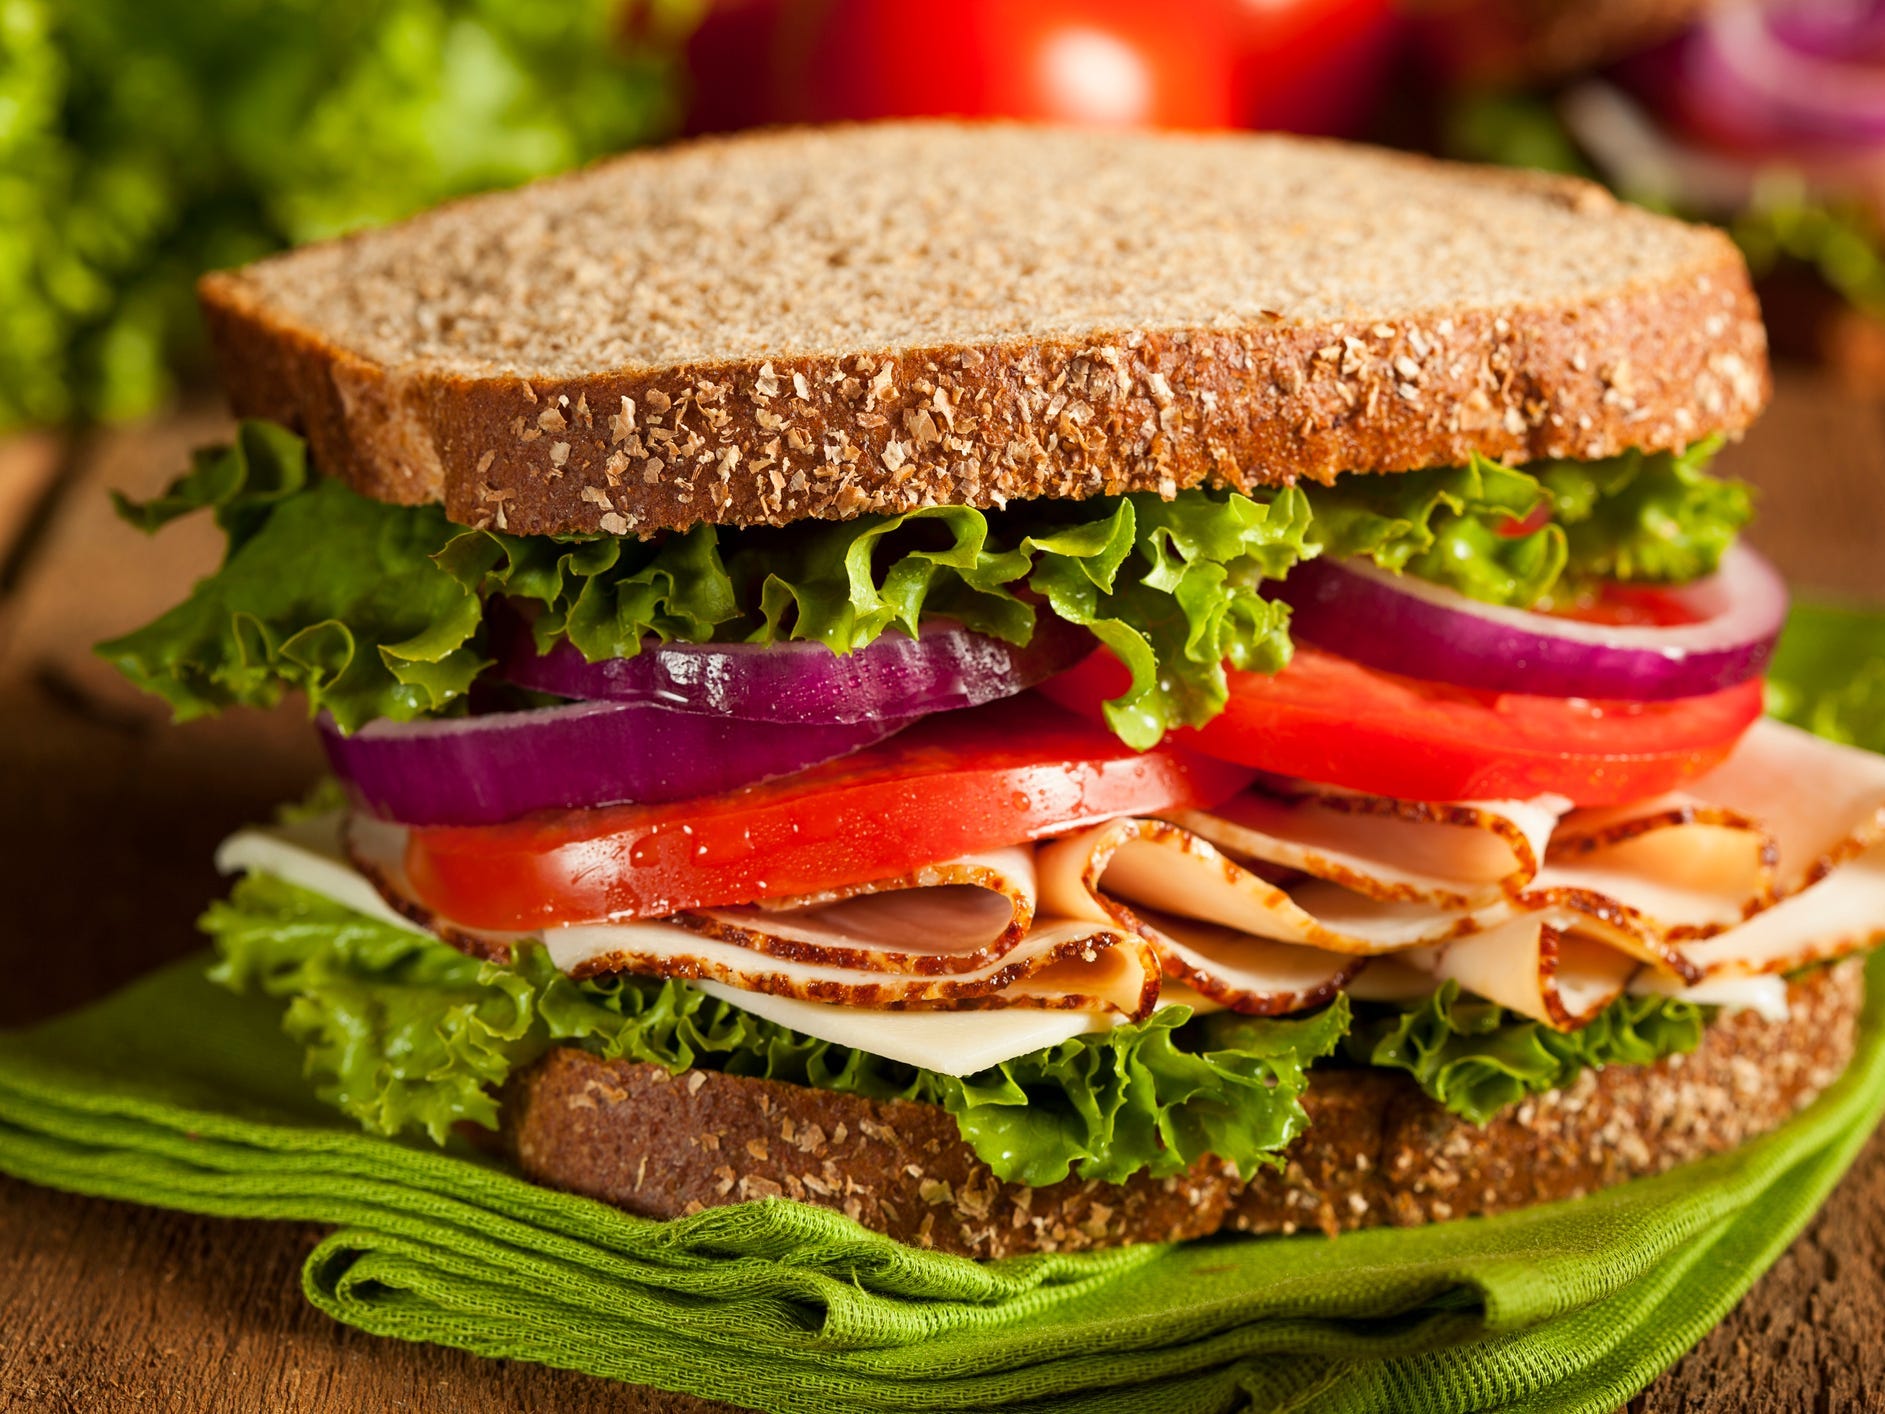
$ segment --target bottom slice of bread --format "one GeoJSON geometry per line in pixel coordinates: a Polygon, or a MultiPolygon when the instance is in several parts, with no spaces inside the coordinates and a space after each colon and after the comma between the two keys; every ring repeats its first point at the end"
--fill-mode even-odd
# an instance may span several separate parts
{"type": "Polygon", "coordinates": [[[1110,1184],[1072,1179],[1039,1189],[1001,1181],[961,1141],[953,1117],[936,1105],[868,1099],[771,1081],[599,1059],[574,1048],[556,1048],[513,1080],[505,1096],[504,1141],[530,1178],[652,1217],[672,1218],[717,1205],[776,1195],[841,1211],[862,1224],[913,1245],[980,1258],[1202,1236],[1224,1229],[1282,1233],[1444,1220],[1568,1198],[1734,1147],[1781,1124],[1841,1074],[1853,1052],[1863,996],[1863,964],[1854,958],[1789,983],[1789,1019],[1771,1023],[1747,1011],[1717,1018],[1692,1054],[1584,1073],[1571,1087],[1524,1101],[1481,1128],[1448,1113],[1397,1071],[1319,1069],[1304,1100],[1312,1121],[1281,1171],[1266,1170],[1247,1183],[1217,1160],[1202,1160],[1182,1176],[1110,1184]]]}

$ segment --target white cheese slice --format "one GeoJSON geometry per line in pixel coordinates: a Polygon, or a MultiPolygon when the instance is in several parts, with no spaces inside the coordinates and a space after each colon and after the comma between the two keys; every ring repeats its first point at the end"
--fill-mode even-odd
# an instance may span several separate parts
{"type": "Polygon", "coordinates": [[[317,893],[367,917],[413,932],[425,932],[387,904],[373,884],[348,862],[341,841],[343,815],[335,811],[291,824],[245,828],[228,837],[214,855],[216,867],[223,874],[256,872],[272,874],[292,885],[317,893]]]}
{"type": "Polygon", "coordinates": [[[1766,1021],[1778,1023],[1786,1021],[1790,1014],[1785,979],[1777,975],[1711,978],[1692,986],[1685,986],[1678,979],[1652,969],[1646,969],[1630,983],[1629,991],[1635,995],[1663,995],[1722,1008],[1728,1011],[1752,1011],[1766,1021]]]}
{"type": "Polygon", "coordinates": [[[828,1042],[946,1074],[966,1075],[1089,1032],[1110,1029],[1120,1019],[1117,1015],[1020,1007],[943,1011],[893,1011],[845,1006],[745,991],[705,979],[692,984],[700,990],[765,1019],[828,1042]]]}

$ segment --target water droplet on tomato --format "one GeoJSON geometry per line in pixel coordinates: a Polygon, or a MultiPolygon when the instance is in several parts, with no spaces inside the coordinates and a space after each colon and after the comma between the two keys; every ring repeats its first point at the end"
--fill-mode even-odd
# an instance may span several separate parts
{"type": "Polygon", "coordinates": [[[631,868],[647,870],[672,869],[685,863],[687,858],[687,843],[677,831],[657,828],[631,842],[627,852],[627,860],[631,868]]]}

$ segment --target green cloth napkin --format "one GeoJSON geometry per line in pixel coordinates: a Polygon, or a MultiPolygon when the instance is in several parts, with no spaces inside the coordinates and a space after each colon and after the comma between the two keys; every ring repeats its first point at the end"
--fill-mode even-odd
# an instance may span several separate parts
{"type": "Polygon", "coordinates": [[[204,981],[199,958],[161,971],[99,1004],[31,1031],[0,1036],[0,1170],[52,1187],[210,1214],[335,1224],[304,1268],[307,1297],[333,1317],[376,1333],[546,1363],[778,1411],[1006,1409],[1191,1414],[1251,1407],[1307,1411],[1535,1409],[1613,1411],[1704,1333],[1791,1241],[1861,1147],[1885,1106],[1885,965],[1874,965],[1864,1044],[1847,1075],[1790,1125],[1742,1150],[1584,1199],[1498,1218],[1326,1237],[1238,1238],[981,1264],[904,1248],[829,1212],[774,1199],[659,1224],[531,1185],[490,1161],[366,1136],[319,1105],[299,1076],[299,1050],[280,1034],[278,1004],[229,994],[204,981]]]}

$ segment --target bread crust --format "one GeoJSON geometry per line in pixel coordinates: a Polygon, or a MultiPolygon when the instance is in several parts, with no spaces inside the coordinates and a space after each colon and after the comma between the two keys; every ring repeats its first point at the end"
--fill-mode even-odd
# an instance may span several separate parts
{"type": "MultiPolygon", "coordinates": [[[[1489,192],[1551,220],[1614,224],[1620,244],[1633,232],[1657,253],[1581,280],[1576,297],[1446,308],[1418,305],[1354,320],[1264,313],[1201,325],[1105,327],[1063,335],[804,352],[535,376],[417,357],[390,368],[285,311],[279,293],[304,253],[203,279],[199,293],[235,413],[277,420],[306,434],[320,466],[370,496],[403,503],[442,501],[453,520],[525,533],[650,534],[700,523],[777,524],[949,503],[988,507],[1019,499],[1175,490],[1201,484],[1250,489],[1355,470],[1390,471],[1459,463],[1474,453],[1517,461],[1672,448],[1749,425],[1770,392],[1765,337],[1743,259],[1722,233],[1665,224],[1576,179],[1459,168],[1385,152],[1368,156],[1386,193],[1405,180],[1457,182],[1460,203],[1489,192]]],[[[628,181],[639,163],[712,162],[718,143],[605,163],[598,180],[628,181]]],[[[802,145],[808,170],[839,135],[764,138],[802,145]]],[[[328,264],[345,271],[352,246],[326,247],[328,264]]],[[[1290,140],[1260,138],[1251,156],[1290,140]]]]}
{"type": "Polygon", "coordinates": [[[917,1246],[979,1258],[1199,1237],[1224,1229],[1269,1233],[1420,1224],[1570,1198],[1737,1146],[1783,1122],[1835,1080],[1852,1056],[1863,997],[1863,964],[1853,958],[1789,983],[1790,1019],[1772,1024],[1746,1012],[1718,1018],[1695,1052],[1643,1067],[1617,1066],[1583,1074],[1572,1087],[1522,1102],[1481,1129],[1444,1111],[1399,1073],[1365,1069],[1323,1071],[1305,1097],[1312,1123],[1282,1171],[1263,1171],[1246,1185],[1217,1160],[1202,1160],[1183,1176],[1114,1185],[1073,1180],[1035,1189],[998,1180],[961,1140],[952,1117],[936,1105],[882,1101],[700,1070],[672,1076],[659,1067],[557,1048],[513,1080],[504,1098],[504,1142],[525,1173],[536,1180],[663,1220],[750,1198],[784,1197],[841,1211],[864,1225],[917,1246]]]}

